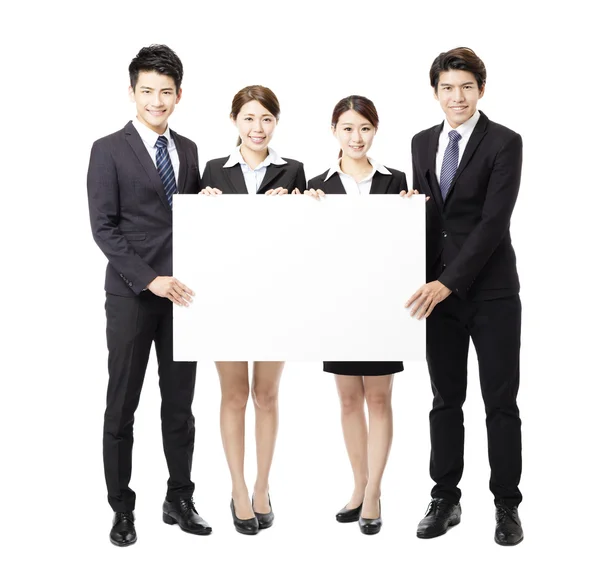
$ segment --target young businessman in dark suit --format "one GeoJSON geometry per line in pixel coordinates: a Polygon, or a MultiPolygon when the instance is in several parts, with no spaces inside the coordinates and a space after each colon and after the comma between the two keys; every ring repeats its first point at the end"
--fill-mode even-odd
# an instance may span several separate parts
{"type": "Polygon", "coordinates": [[[192,406],[196,369],[196,362],[173,362],[172,303],[187,307],[194,293],[172,275],[172,197],[174,193],[198,193],[200,189],[197,148],[193,142],[169,129],[167,121],[181,97],[182,63],[168,46],[154,45],[142,49],[130,64],[130,95],[136,106],[137,117],[121,130],[95,142],[92,148],[88,174],[88,194],[91,225],[94,239],[108,260],[105,283],[109,380],[104,421],[103,456],[109,503],[115,512],[110,537],[112,543],[121,547],[133,544],[137,539],[134,524],[135,493],[129,486],[131,473],[134,413],[138,404],[151,346],[155,342],[162,402],[161,409],[163,445],[169,472],[166,500],[163,505],[163,520],[169,524],[178,523],[185,532],[207,535],[212,530],[196,511],[192,499],[194,485],[190,478],[195,434],[192,406]]]}
{"type": "Polygon", "coordinates": [[[459,482],[463,471],[464,430],[462,406],[466,397],[468,348],[472,338],[478,357],[481,388],[485,405],[489,459],[491,470],[490,489],[494,495],[496,508],[496,543],[513,546],[524,539],[517,508],[522,498],[518,487],[521,473],[521,423],[516,400],[519,384],[519,365],[521,309],[516,261],[509,230],[511,216],[519,191],[522,157],[522,141],[520,135],[490,120],[477,109],[477,102],[484,95],[486,72],[483,62],[469,48],[458,48],[438,55],[431,68],[430,77],[435,96],[447,116],[444,122],[416,135],[412,140],[413,187],[431,197],[427,204],[427,282],[407,301],[414,315],[427,317],[427,358],[434,396],[430,417],[431,445],[430,474],[435,483],[429,508],[417,531],[417,537],[429,538],[444,534],[449,526],[459,524],[461,515],[459,482]]]}

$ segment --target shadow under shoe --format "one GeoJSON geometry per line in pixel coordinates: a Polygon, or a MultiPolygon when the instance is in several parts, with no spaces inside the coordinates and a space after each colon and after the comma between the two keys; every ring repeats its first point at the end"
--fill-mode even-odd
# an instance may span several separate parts
{"type": "Polygon", "coordinates": [[[163,520],[166,524],[171,525],[178,524],[181,529],[185,532],[197,535],[208,535],[212,532],[212,528],[198,513],[196,509],[192,498],[180,498],[176,500],[171,501],[165,500],[163,504],[163,520]]]}
{"type": "Polygon", "coordinates": [[[270,513],[260,513],[255,510],[254,505],[254,495],[252,498],[252,508],[254,512],[255,516],[258,521],[260,531],[261,530],[266,529],[272,526],[274,521],[274,515],[270,499],[270,494],[268,497],[269,501],[270,513]]]}
{"type": "Polygon", "coordinates": [[[363,534],[368,535],[373,535],[378,533],[381,529],[382,524],[381,511],[381,503],[379,500],[379,516],[373,519],[369,518],[363,518],[361,514],[358,521],[360,530],[363,534]]]}
{"type": "Polygon", "coordinates": [[[455,504],[448,500],[443,498],[434,498],[429,505],[424,518],[419,522],[416,534],[418,538],[422,538],[426,539],[440,536],[446,533],[449,527],[460,524],[461,514],[461,509],[460,504],[455,504]]]}
{"type": "Polygon", "coordinates": [[[122,547],[128,546],[134,544],[137,540],[137,536],[134,524],[135,517],[132,511],[126,512],[115,512],[113,519],[113,526],[110,532],[109,536],[111,543],[117,546],[122,547]]]}
{"type": "Polygon", "coordinates": [[[256,516],[248,519],[242,519],[238,518],[235,512],[235,508],[233,498],[232,498],[230,503],[230,507],[233,519],[234,526],[236,530],[240,533],[247,535],[256,535],[259,530],[259,524],[258,520],[256,516]]]}
{"type": "Polygon", "coordinates": [[[502,503],[496,504],[496,518],[495,541],[498,545],[510,546],[519,544],[523,539],[523,532],[517,506],[510,507],[502,503]]]}

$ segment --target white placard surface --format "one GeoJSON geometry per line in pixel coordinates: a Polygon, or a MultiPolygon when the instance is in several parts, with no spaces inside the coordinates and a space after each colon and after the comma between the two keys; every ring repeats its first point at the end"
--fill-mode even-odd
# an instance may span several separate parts
{"type": "Polygon", "coordinates": [[[373,195],[363,196],[329,195],[319,201],[307,196],[175,195],[173,206],[173,244],[174,276],[195,292],[193,304],[188,308],[174,306],[174,358],[178,361],[390,361],[425,360],[425,322],[411,318],[404,304],[425,280],[425,196],[402,198],[397,195],[373,195]]]}

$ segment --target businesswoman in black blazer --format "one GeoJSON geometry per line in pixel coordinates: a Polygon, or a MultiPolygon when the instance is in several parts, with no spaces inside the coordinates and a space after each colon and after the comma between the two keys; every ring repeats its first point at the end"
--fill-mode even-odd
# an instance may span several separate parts
{"type": "MultiPolygon", "coordinates": [[[[381,527],[380,485],[392,442],[393,426],[391,399],[394,374],[403,370],[403,362],[324,362],[324,372],[334,373],[341,405],[343,434],[354,477],[354,489],[350,501],[335,517],[340,522],[350,522],[359,521],[360,530],[366,534],[378,533],[381,527]],[[369,411],[369,428],[367,428],[364,406],[365,400],[369,411]]],[[[307,193],[316,197],[325,194],[406,194],[407,188],[405,173],[384,166],[367,156],[378,128],[379,120],[375,106],[369,99],[359,96],[351,96],[340,100],[334,109],[332,119],[332,130],[340,145],[338,160],[325,172],[309,181],[307,193]]]]}
{"type": "MultiPolygon", "coordinates": [[[[232,498],[230,506],[236,530],[245,534],[253,534],[272,525],[274,517],[270,502],[268,481],[274,450],[278,425],[278,388],[284,362],[254,362],[251,391],[254,404],[257,460],[257,476],[251,500],[244,476],[244,464],[245,412],[250,389],[248,362],[216,362],[222,392],[220,421],[223,444],[232,479],[232,498]]],[[[306,180],[302,163],[288,158],[282,159],[269,145],[278,121],[280,112],[279,102],[272,90],[261,86],[249,86],[239,91],[233,99],[230,118],[239,131],[238,145],[230,156],[208,161],[203,176],[203,194],[216,195],[221,193],[278,195],[305,192],[306,180]]]]}

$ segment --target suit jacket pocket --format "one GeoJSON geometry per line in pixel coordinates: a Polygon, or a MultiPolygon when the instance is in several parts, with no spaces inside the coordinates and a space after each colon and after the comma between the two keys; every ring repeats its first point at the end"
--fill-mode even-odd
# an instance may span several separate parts
{"type": "Polygon", "coordinates": [[[138,241],[145,240],[148,233],[144,232],[123,232],[123,234],[128,241],[138,241]]]}

